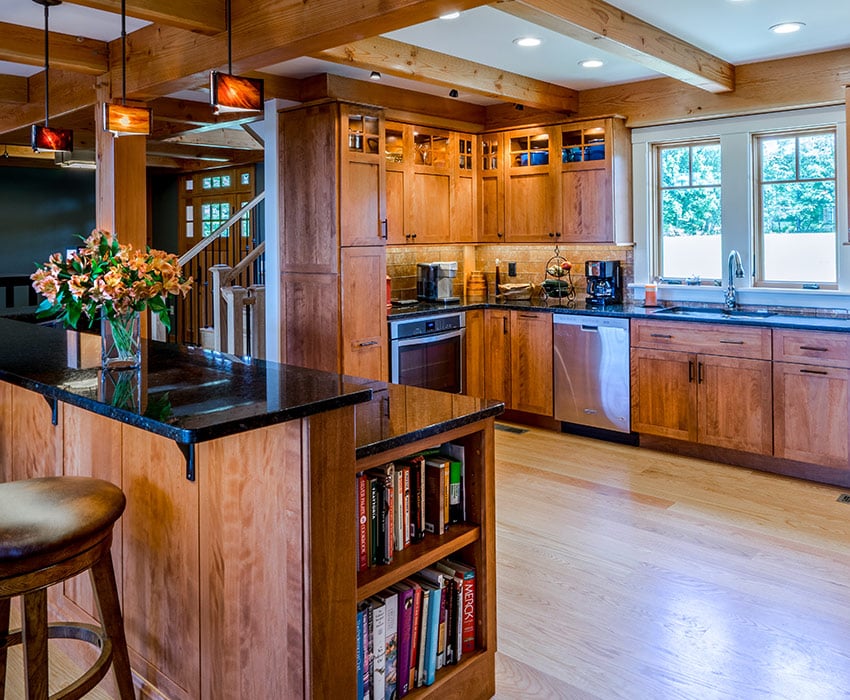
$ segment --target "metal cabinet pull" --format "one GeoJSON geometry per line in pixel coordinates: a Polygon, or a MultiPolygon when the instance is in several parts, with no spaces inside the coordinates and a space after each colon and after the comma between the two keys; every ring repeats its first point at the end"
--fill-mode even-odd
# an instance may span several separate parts
{"type": "Polygon", "coordinates": [[[363,341],[358,343],[358,347],[367,347],[371,346],[378,345],[378,341],[374,340],[369,340],[371,341],[363,341]]]}
{"type": "Polygon", "coordinates": [[[702,362],[698,362],[697,383],[699,384],[703,382],[703,364],[702,362]]]}
{"type": "Polygon", "coordinates": [[[581,326],[581,330],[584,331],[594,332],[598,332],[598,326],[593,326],[582,324],[581,326]]]}
{"type": "Polygon", "coordinates": [[[670,339],[674,336],[668,334],[652,333],[651,332],[650,337],[659,338],[670,339]]]}
{"type": "Polygon", "coordinates": [[[804,369],[800,369],[800,372],[803,373],[821,375],[827,375],[830,374],[826,371],[820,370],[804,369]]]}
{"type": "Polygon", "coordinates": [[[381,220],[382,232],[382,238],[385,240],[389,239],[388,238],[388,221],[386,218],[381,220]]]}
{"type": "Polygon", "coordinates": [[[693,382],[694,376],[694,362],[693,360],[689,360],[688,365],[688,379],[689,383],[693,382]]]}
{"type": "Polygon", "coordinates": [[[507,317],[503,317],[503,334],[507,334],[508,333],[507,322],[507,317]]]}
{"type": "Polygon", "coordinates": [[[519,313],[518,316],[520,318],[538,319],[538,315],[534,314],[527,314],[519,313]]]}
{"type": "Polygon", "coordinates": [[[821,352],[828,352],[829,349],[824,347],[808,346],[800,346],[800,350],[812,351],[821,352]]]}
{"type": "Polygon", "coordinates": [[[721,339],[718,343],[724,344],[745,345],[744,341],[740,340],[729,340],[721,339]]]}

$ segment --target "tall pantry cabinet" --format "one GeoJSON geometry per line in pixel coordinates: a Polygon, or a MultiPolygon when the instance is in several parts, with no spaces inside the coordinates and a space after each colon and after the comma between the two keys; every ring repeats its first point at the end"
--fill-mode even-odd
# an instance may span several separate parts
{"type": "Polygon", "coordinates": [[[385,299],[374,291],[383,287],[386,274],[385,246],[387,233],[383,115],[380,110],[339,102],[323,102],[280,112],[279,200],[281,233],[281,344],[285,363],[386,381],[388,353],[385,299]]]}

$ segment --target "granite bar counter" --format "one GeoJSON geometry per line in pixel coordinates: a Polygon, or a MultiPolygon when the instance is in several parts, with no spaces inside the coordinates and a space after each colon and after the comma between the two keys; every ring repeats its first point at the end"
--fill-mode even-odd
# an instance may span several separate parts
{"type": "MultiPolygon", "coordinates": [[[[191,700],[216,697],[354,697],[356,686],[354,623],[357,603],[355,475],[364,459],[376,460],[446,436],[466,441],[482,474],[492,481],[493,418],[502,404],[365,380],[150,341],[144,342],[142,369],[129,372],[100,371],[100,336],[0,318],[0,481],[55,475],[91,475],[117,483],[127,496],[127,508],[116,528],[113,547],[132,666],[141,697],[191,700]],[[186,467],[192,454],[192,481],[186,467]]],[[[93,623],[95,614],[87,581],[75,580],[51,598],[52,617],[93,623]]],[[[466,547],[485,563],[493,552],[492,520],[481,517],[485,525],[471,526],[456,545],[466,547]]],[[[462,672],[491,677],[495,630],[491,639],[462,672]]]]}

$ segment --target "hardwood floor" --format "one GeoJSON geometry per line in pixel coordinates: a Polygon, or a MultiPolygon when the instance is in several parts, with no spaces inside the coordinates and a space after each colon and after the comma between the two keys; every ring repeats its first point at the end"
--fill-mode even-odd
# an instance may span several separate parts
{"type": "MultiPolygon", "coordinates": [[[[831,700],[850,697],[850,504],[836,502],[840,489],[719,464],[529,428],[523,434],[496,432],[498,608],[497,700],[614,699],[746,699],[831,700]]],[[[10,658],[10,675],[20,680],[18,660],[10,658]]],[[[11,678],[7,698],[22,697],[11,678]]]]}
{"type": "Polygon", "coordinates": [[[521,434],[496,431],[498,612],[497,700],[569,698],[686,698],[784,698],[800,700],[850,698],[850,504],[836,502],[842,489],[709,462],[534,429],[521,434]]]}

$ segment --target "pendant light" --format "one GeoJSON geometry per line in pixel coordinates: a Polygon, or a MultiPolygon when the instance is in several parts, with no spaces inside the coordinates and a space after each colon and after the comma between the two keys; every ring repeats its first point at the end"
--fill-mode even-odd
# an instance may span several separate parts
{"type": "Polygon", "coordinates": [[[31,132],[31,145],[34,152],[49,151],[73,151],[73,131],[69,129],[57,129],[49,127],[49,7],[61,4],[61,0],[32,0],[44,7],[45,30],[44,35],[44,54],[45,58],[44,67],[45,97],[45,117],[43,126],[33,125],[31,132]]]}
{"type": "Polygon", "coordinates": [[[126,105],[126,0],[121,0],[121,28],[122,98],[120,104],[103,103],[104,115],[103,119],[104,130],[112,132],[115,136],[126,135],[147,135],[151,134],[152,110],[148,108],[130,106],[126,105]]]}
{"type": "Polygon", "coordinates": [[[263,80],[232,75],[231,0],[225,0],[228,56],[228,70],[226,74],[213,70],[210,75],[210,92],[211,104],[216,115],[225,112],[263,112],[263,80]]]}

